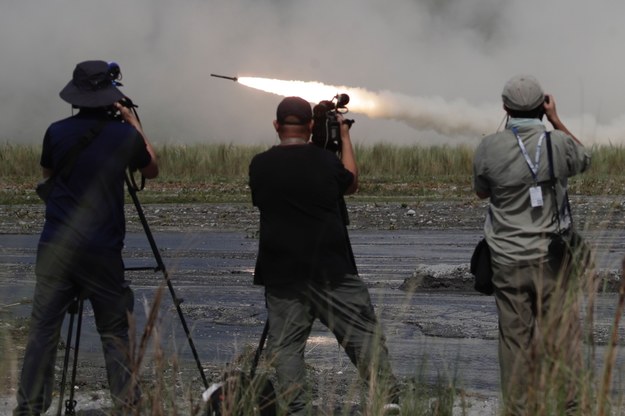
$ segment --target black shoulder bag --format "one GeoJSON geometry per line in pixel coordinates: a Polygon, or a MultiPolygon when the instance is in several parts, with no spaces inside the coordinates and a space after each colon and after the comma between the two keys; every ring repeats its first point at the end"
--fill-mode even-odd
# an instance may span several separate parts
{"type": "Polygon", "coordinates": [[[470,271],[474,276],[474,289],[479,292],[486,295],[492,295],[494,292],[494,287],[492,279],[493,277],[490,249],[485,238],[482,238],[478,243],[473,252],[470,263],[470,271]]]}
{"type": "MultiPolygon", "coordinates": [[[[490,248],[485,237],[482,237],[476,246],[470,260],[470,271],[474,276],[474,289],[479,292],[486,295],[491,295],[494,293],[493,274],[490,248]]],[[[491,210],[489,205],[488,213],[489,217],[491,214],[491,210]]]]}
{"type": "Polygon", "coordinates": [[[93,139],[98,136],[104,127],[108,122],[108,120],[101,120],[89,129],[85,135],[79,139],[77,143],[63,156],[59,163],[60,168],[55,169],[50,176],[37,183],[35,190],[38,196],[45,202],[46,202],[56,182],[61,178],[66,181],[68,178],[79,153],[90,144],[93,139]]]}
{"type": "Polygon", "coordinates": [[[556,179],[554,171],[553,160],[553,153],[550,133],[546,131],[547,146],[551,186],[553,192],[555,211],[554,216],[557,222],[557,231],[550,236],[550,242],[548,248],[549,263],[554,271],[565,270],[567,274],[572,271],[581,271],[590,265],[591,257],[591,250],[581,234],[575,230],[567,190],[565,190],[562,212],[568,212],[570,220],[570,226],[562,230],[560,215],[561,211],[558,202],[556,188],[556,179]]]}

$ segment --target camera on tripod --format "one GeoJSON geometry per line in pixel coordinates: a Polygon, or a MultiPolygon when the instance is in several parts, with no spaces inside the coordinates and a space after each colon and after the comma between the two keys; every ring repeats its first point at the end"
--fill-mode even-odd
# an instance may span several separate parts
{"type": "MultiPolygon", "coordinates": [[[[121,82],[122,76],[121,70],[119,65],[114,62],[109,62],[108,68],[107,77],[110,81],[115,87],[124,86],[121,82]]],[[[138,106],[134,104],[130,98],[125,97],[119,101],[121,105],[132,110],[137,117],[136,109],[138,106]]],[[[109,117],[114,120],[123,120],[119,111],[115,106],[110,106],[108,110],[109,117]]]]}
{"type": "MultiPolygon", "coordinates": [[[[329,150],[336,153],[340,153],[342,146],[342,140],[340,131],[341,123],[337,118],[337,114],[344,114],[348,112],[347,105],[350,99],[347,94],[338,94],[330,100],[323,100],[313,107],[313,114],[314,124],[312,134],[312,142],[318,146],[329,150]]],[[[342,122],[350,127],[354,122],[354,120],[348,119],[344,119],[342,122]]]]}

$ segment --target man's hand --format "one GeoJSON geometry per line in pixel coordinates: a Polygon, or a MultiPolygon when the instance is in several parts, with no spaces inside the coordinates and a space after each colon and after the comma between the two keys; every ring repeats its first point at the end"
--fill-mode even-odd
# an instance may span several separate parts
{"type": "Polygon", "coordinates": [[[135,114],[132,109],[124,105],[120,102],[114,103],[114,107],[119,111],[120,115],[123,120],[131,125],[141,132],[142,131],[140,122],[137,118],[135,114]]]}
{"type": "Polygon", "coordinates": [[[556,105],[554,97],[549,94],[545,94],[545,101],[543,105],[547,119],[552,125],[554,129],[562,131],[574,139],[578,144],[582,144],[568,129],[562,122],[559,118],[556,109],[556,105]]]}
{"type": "Polygon", "coordinates": [[[134,111],[120,102],[115,102],[114,106],[120,113],[121,118],[126,122],[131,125],[139,132],[145,143],[147,150],[151,157],[150,163],[145,167],[140,170],[143,176],[148,179],[156,178],[159,172],[156,153],[152,145],[143,131],[141,124],[134,111]]]}
{"type": "Polygon", "coordinates": [[[552,95],[546,94],[545,96],[545,100],[543,106],[547,119],[553,124],[554,124],[554,120],[559,120],[559,118],[556,109],[556,105],[554,97],[552,95]]]}
{"type": "Polygon", "coordinates": [[[344,123],[344,119],[342,114],[338,113],[336,114],[337,120],[340,124],[341,144],[342,144],[341,155],[341,160],[346,169],[350,171],[354,176],[354,180],[351,186],[345,192],[346,195],[352,194],[358,190],[358,170],[351,141],[349,124],[344,123]]]}

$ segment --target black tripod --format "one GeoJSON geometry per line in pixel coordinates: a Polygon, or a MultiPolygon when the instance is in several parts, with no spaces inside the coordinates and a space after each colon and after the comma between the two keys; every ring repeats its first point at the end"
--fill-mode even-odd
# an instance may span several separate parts
{"type": "Polygon", "coordinates": [[[76,336],[74,350],[72,373],[70,385],[69,399],[65,401],[65,415],[75,415],[75,410],[76,400],[74,400],[74,388],[76,376],[78,351],[79,347],[84,301],[83,297],[76,297],[73,301],[68,310],[70,316],[67,339],[66,343],[62,376],[60,387],[58,410],[57,415],[61,416],[62,410],[66,381],[73,331],[74,320],[77,314],[77,320],[76,336]]]}
{"type": "MultiPolygon", "coordinates": [[[[136,183],[131,173],[127,172],[125,179],[129,194],[134,204],[145,233],[152,250],[156,263],[156,267],[138,267],[126,268],[125,270],[129,271],[144,270],[161,271],[166,282],[188,341],[205,389],[208,388],[208,382],[202,366],[189,329],[187,323],[180,305],[184,300],[177,297],[164,263],[148,224],[143,210],[137,195],[137,192],[143,189],[146,180],[142,177],[142,182],[140,188],[136,183]]],[[[73,397],[77,366],[77,359],[79,347],[84,301],[83,297],[77,297],[68,310],[70,317],[64,362],[62,377],[59,396],[58,416],[61,416],[71,346],[74,320],[77,314],[77,323],[69,398],[65,402],[65,415],[70,416],[75,414],[75,408],[76,402],[73,397]]]]}

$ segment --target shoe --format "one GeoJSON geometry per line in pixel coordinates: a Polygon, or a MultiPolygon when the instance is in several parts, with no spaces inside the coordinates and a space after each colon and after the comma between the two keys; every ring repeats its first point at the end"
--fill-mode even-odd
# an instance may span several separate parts
{"type": "Polygon", "coordinates": [[[388,403],[383,406],[383,415],[397,415],[401,414],[401,407],[399,404],[395,403],[388,403]]]}

